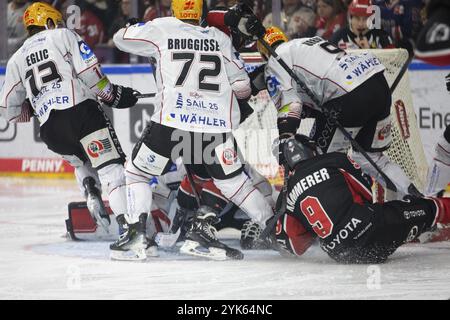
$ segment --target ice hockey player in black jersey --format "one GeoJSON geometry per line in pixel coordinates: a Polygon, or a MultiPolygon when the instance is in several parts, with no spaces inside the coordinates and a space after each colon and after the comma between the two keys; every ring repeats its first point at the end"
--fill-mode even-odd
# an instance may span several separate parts
{"type": "Polygon", "coordinates": [[[305,136],[297,135],[288,140],[283,150],[289,168],[292,172],[288,182],[286,205],[286,213],[277,221],[276,236],[281,252],[299,256],[303,254],[313,242],[315,238],[319,238],[321,248],[333,259],[341,263],[382,263],[402,245],[415,239],[422,233],[428,230],[438,222],[447,224],[450,220],[450,198],[420,198],[408,196],[404,201],[391,201],[381,204],[372,202],[372,196],[369,185],[361,173],[359,166],[346,155],[342,153],[320,154],[313,141],[305,136]]]}
{"type": "Polygon", "coordinates": [[[372,0],[353,0],[348,7],[348,26],[342,28],[335,33],[329,41],[344,50],[349,49],[372,49],[393,48],[395,47],[391,38],[387,32],[382,29],[374,28],[369,28],[369,17],[373,14],[371,8],[372,4],[372,0]]]}

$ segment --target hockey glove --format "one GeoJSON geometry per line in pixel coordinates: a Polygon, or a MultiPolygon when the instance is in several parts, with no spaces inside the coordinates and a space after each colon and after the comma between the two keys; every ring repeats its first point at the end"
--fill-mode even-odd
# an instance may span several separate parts
{"type": "Polygon", "coordinates": [[[281,165],[286,165],[287,163],[283,153],[284,145],[292,135],[290,134],[283,134],[276,138],[272,144],[272,153],[276,158],[280,166],[281,165]]]}
{"type": "Polygon", "coordinates": [[[259,39],[263,37],[266,31],[263,25],[259,19],[255,16],[253,15],[249,15],[244,18],[240,20],[238,27],[239,31],[248,36],[254,40],[255,40],[259,39]]]}
{"type": "Polygon", "coordinates": [[[104,101],[106,105],[107,105],[112,108],[122,109],[129,108],[133,106],[137,103],[138,99],[136,95],[140,93],[136,91],[131,88],[113,84],[113,97],[112,101],[104,101]]]}
{"type": "Polygon", "coordinates": [[[450,74],[448,74],[445,79],[446,79],[446,83],[447,89],[450,93],[450,74]]]}
{"type": "Polygon", "coordinates": [[[256,95],[261,91],[267,88],[266,83],[264,77],[265,64],[264,64],[260,66],[259,66],[253,71],[249,73],[249,76],[251,84],[252,96],[256,95]]]}

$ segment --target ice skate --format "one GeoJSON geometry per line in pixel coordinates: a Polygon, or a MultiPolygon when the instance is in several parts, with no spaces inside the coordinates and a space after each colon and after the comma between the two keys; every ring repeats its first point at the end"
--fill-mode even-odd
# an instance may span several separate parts
{"type": "Polygon", "coordinates": [[[216,229],[211,225],[218,222],[216,214],[207,207],[202,206],[192,220],[188,228],[186,235],[186,239],[183,245],[180,249],[180,252],[185,254],[216,260],[236,259],[239,260],[244,258],[243,254],[238,250],[229,247],[219,241],[216,236],[216,229]]]}
{"type": "MultiPolygon", "coordinates": [[[[117,241],[110,245],[110,257],[112,260],[131,261],[139,261],[146,260],[147,256],[148,245],[147,239],[145,235],[145,226],[147,214],[141,214],[137,223],[126,226],[122,225],[123,231],[120,235],[117,241]]],[[[151,249],[149,252],[151,253],[151,249]]]]}
{"type": "Polygon", "coordinates": [[[90,177],[86,177],[83,181],[83,186],[85,187],[87,207],[92,217],[98,226],[101,226],[109,234],[110,219],[103,202],[101,196],[101,192],[95,186],[95,182],[94,178],[90,177]]]}

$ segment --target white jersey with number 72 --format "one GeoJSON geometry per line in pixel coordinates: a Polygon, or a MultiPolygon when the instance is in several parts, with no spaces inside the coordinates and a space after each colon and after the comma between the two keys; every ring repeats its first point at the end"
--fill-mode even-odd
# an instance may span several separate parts
{"type": "Polygon", "coordinates": [[[157,85],[156,108],[151,120],[167,126],[189,131],[204,132],[227,132],[239,127],[240,113],[238,103],[231,86],[234,82],[246,80],[248,76],[245,71],[243,62],[233,47],[230,38],[219,30],[213,27],[203,27],[187,24],[173,17],[166,17],[120,29],[114,36],[114,43],[120,50],[150,58],[153,62],[155,68],[154,73],[157,85]]]}

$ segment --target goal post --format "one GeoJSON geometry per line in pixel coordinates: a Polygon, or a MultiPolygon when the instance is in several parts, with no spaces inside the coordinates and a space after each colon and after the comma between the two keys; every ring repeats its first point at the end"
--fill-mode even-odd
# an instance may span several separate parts
{"type": "MultiPolygon", "coordinates": [[[[408,72],[405,72],[392,95],[391,117],[392,121],[392,132],[393,142],[390,148],[385,153],[390,159],[401,167],[419,190],[423,191],[426,181],[428,166],[418,128],[413,105],[413,101],[409,81],[408,72]]],[[[252,97],[249,102],[254,109],[254,113],[234,133],[237,141],[245,160],[278,187],[282,184],[282,173],[274,157],[271,153],[271,143],[278,135],[276,123],[277,115],[276,110],[266,90],[262,90],[256,97],[252,97]]],[[[406,49],[372,49],[358,51],[369,51],[377,56],[386,68],[384,74],[390,87],[394,82],[402,68],[410,60],[406,49]]],[[[264,62],[258,53],[246,53],[241,55],[246,63],[246,67],[249,71],[264,62]]],[[[308,135],[314,123],[313,119],[306,118],[302,120],[299,132],[308,135]]]]}

